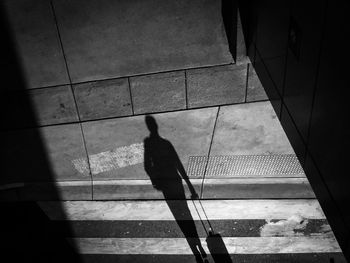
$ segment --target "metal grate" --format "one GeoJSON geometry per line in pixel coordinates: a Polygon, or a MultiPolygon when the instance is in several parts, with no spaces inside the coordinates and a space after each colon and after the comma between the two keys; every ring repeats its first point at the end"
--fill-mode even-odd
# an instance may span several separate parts
{"type": "Polygon", "coordinates": [[[209,158],[206,156],[193,156],[189,157],[189,160],[187,172],[189,176],[196,177],[201,177],[205,174],[206,177],[218,177],[251,176],[263,176],[267,177],[286,176],[293,176],[297,177],[304,176],[304,172],[295,154],[282,154],[280,155],[242,155],[220,156],[210,156],[209,158]]]}

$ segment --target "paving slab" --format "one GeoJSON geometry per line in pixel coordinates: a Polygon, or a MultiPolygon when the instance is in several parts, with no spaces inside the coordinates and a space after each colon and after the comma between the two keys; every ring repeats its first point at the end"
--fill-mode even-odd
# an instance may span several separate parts
{"type": "Polygon", "coordinates": [[[199,69],[187,70],[188,107],[190,108],[203,107],[217,105],[237,103],[244,102],[245,98],[246,78],[247,64],[241,65],[232,65],[212,67],[199,69]]]}
{"type": "Polygon", "coordinates": [[[70,86],[66,85],[67,86],[56,87],[41,89],[36,89],[29,91],[30,97],[37,120],[37,124],[42,125],[47,125],[54,124],[77,121],[79,120],[72,92],[70,86]]]}
{"type": "Polygon", "coordinates": [[[248,69],[247,91],[247,97],[246,101],[249,102],[255,101],[268,100],[267,94],[266,93],[260,81],[252,64],[249,64],[248,69]]]}
{"type": "Polygon", "coordinates": [[[88,167],[81,172],[77,171],[72,160],[79,158],[86,161],[86,155],[83,143],[81,130],[79,124],[70,124],[68,125],[50,126],[46,127],[2,133],[1,135],[4,155],[3,164],[3,178],[7,178],[7,181],[22,182],[46,182],[59,181],[90,180],[89,169],[88,167]]]}
{"type": "MultiPolygon", "coordinates": [[[[150,133],[146,126],[145,120],[145,116],[135,116],[133,117],[121,118],[110,120],[104,120],[84,123],[83,127],[94,180],[111,179],[149,179],[144,167],[144,140],[148,137],[150,133]]],[[[194,110],[156,114],[153,115],[158,125],[159,135],[167,140],[171,143],[181,162],[186,169],[189,156],[194,155],[204,155],[208,154],[209,147],[217,111],[217,108],[209,108],[207,109],[194,110]]]]}
{"type": "Polygon", "coordinates": [[[156,74],[129,78],[134,110],[135,114],[158,112],[186,109],[185,71],[180,71],[179,72],[175,72],[156,74]]]}
{"type": "Polygon", "coordinates": [[[13,91],[9,91],[2,94],[3,98],[2,109],[9,113],[3,119],[3,128],[8,130],[16,128],[31,127],[56,124],[78,121],[78,116],[72,92],[70,86],[66,85],[64,86],[52,87],[48,88],[24,90],[13,91]]]}
{"type": "Polygon", "coordinates": [[[226,106],[220,107],[210,155],[258,155],[265,154],[269,155],[280,154],[295,154],[291,146],[276,115],[270,102],[260,102],[226,106]]]}
{"type": "MultiPolygon", "coordinates": [[[[50,3],[50,1],[44,0],[33,1],[27,0],[19,0],[17,1],[8,0],[4,1],[10,24],[15,40],[19,58],[27,84],[27,88],[32,88],[56,85],[68,84],[69,81],[62,52],[50,3]]],[[[9,88],[15,88],[13,85],[9,88]]]]}
{"type": "Polygon", "coordinates": [[[102,118],[123,116],[132,115],[132,110],[129,87],[127,78],[123,78],[121,79],[116,79],[92,82],[73,85],[80,116],[81,120],[89,120],[102,118]]]}
{"type": "Polygon", "coordinates": [[[191,1],[183,0],[178,1],[166,0],[147,0],[123,1],[103,0],[97,2],[93,0],[63,1],[53,1],[67,61],[73,82],[78,82],[154,72],[167,71],[209,65],[213,65],[233,62],[229,51],[221,16],[221,1],[211,0],[206,1],[196,0],[191,1]]]}

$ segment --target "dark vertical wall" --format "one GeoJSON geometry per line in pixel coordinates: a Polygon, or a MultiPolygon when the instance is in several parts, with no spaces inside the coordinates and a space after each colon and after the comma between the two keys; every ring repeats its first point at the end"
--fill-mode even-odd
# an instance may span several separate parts
{"type": "Polygon", "coordinates": [[[348,64],[347,54],[349,45],[346,40],[350,30],[346,27],[349,10],[344,1],[314,0],[310,1],[292,0],[269,1],[265,0],[239,1],[248,54],[254,65],[260,79],[303,166],[311,184],[346,256],[349,260],[350,214],[350,182],[348,169],[349,155],[349,131],[348,124],[350,108],[348,101],[348,64]]]}

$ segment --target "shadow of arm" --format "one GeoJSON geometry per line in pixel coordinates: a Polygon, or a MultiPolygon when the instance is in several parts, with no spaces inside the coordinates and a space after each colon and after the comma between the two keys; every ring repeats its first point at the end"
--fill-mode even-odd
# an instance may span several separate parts
{"type": "Polygon", "coordinates": [[[153,168],[153,164],[150,152],[149,145],[146,138],[146,140],[144,140],[144,168],[147,174],[150,176],[152,175],[153,168]]]}
{"type": "Polygon", "coordinates": [[[195,190],[188,176],[184,167],[175,150],[176,149],[173,149],[175,164],[177,170],[180,175],[185,181],[191,193],[191,198],[193,199],[197,199],[198,197],[198,195],[195,190]]]}

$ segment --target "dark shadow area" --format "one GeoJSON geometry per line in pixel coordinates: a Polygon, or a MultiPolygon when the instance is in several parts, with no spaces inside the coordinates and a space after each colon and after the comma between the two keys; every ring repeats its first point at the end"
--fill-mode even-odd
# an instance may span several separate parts
{"type": "MultiPolygon", "coordinates": [[[[151,134],[144,140],[144,167],[151,180],[153,187],[159,191],[162,191],[164,198],[174,217],[177,223],[184,235],[193,253],[196,258],[197,262],[206,262],[206,258],[207,256],[201,244],[196,227],[188,206],[182,180],[185,181],[191,193],[191,198],[195,200],[199,198],[187,175],[185,170],[171,142],[161,137],[158,132],[158,126],[154,117],[147,115],[145,119],[146,124],[151,134]]],[[[212,247],[218,246],[218,239],[210,239],[212,247]]],[[[227,261],[215,261],[216,262],[229,262],[227,261]]],[[[229,257],[228,253],[225,257],[229,257]]]]}
{"type": "Polygon", "coordinates": [[[238,16],[237,18],[238,11],[237,9],[238,5],[236,0],[222,0],[221,3],[221,11],[224,25],[228,42],[230,52],[235,62],[236,62],[237,56],[237,22],[238,16]]]}
{"type": "MultiPolygon", "coordinates": [[[[29,198],[30,193],[26,192],[26,184],[39,179],[45,182],[53,182],[54,178],[43,141],[38,129],[27,129],[28,125],[32,127],[37,125],[36,117],[26,88],[26,82],[24,78],[17,53],[14,39],[8,21],[5,7],[3,1],[0,5],[0,26],[2,34],[1,51],[1,79],[2,83],[0,99],[1,124],[1,154],[0,201],[1,216],[0,229],[2,242],[1,257],[3,262],[80,262],[79,258],[74,252],[72,248],[56,229],[54,225],[34,200],[29,198]],[[26,122],[21,122],[22,118],[26,122]]],[[[53,183],[45,190],[50,193],[50,199],[59,201],[60,195],[53,183]]],[[[68,234],[72,232],[68,225],[65,230],[68,234]]]]}
{"type": "Polygon", "coordinates": [[[348,23],[348,1],[312,1],[304,3],[286,0],[282,1],[249,1],[238,1],[245,33],[247,47],[252,47],[249,56],[272,104],[278,114],[281,124],[303,167],[307,177],[343,252],[349,262],[350,256],[350,215],[349,204],[350,200],[349,189],[350,183],[348,173],[349,142],[348,138],[350,133],[348,122],[349,105],[348,100],[348,77],[347,56],[349,27],[340,26],[348,23]],[[341,59],[333,54],[335,50],[340,51],[341,59]]]}
{"type": "Polygon", "coordinates": [[[210,230],[207,238],[206,239],[207,245],[211,255],[215,263],[233,263],[222,238],[220,234],[219,233],[215,233],[211,230],[210,230]]]}

